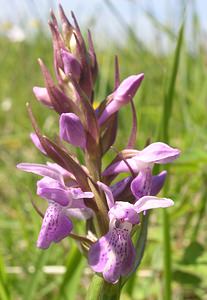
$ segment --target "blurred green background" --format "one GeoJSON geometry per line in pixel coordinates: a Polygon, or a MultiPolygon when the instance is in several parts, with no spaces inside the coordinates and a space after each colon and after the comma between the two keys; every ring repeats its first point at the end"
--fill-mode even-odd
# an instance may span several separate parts
{"type": "MultiPolygon", "coordinates": [[[[145,79],[135,99],[138,116],[139,129],[137,143],[138,150],[144,146],[149,137],[151,141],[168,140],[171,146],[180,148],[182,152],[181,158],[170,166],[168,182],[164,192],[165,197],[174,199],[175,205],[166,216],[160,209],[151,214],[147,248],[143,261],[137,273],[126,286],[121,299],[170,300],[169,291],[165,294],[169,286],[165,282],[166,273],[172,285],[172,299],[207,299],[207,254],[206,250],[207,236],[206,206],[207,194],[207,141],[207,50],[204,12],[207,7],[205,1],[119,1],[93,1],[83,5],[83,1],[61,1],[69,14],[69,9],[74,9],[83,31],[89,27],[94,33],[100,72],[96,88],[96,101],[100,101],[113,90],[113,70],[112,66],[115,54],[119,55],[121,78],[144,71],[145,79]]],[[[34,1],[8,2],[0,0],[1,7],[0,22],[0,183],[0,300],[62,299],[73,300],[85,299],[85,293],[89,285],[92,273],[73,241],[66,239],[58,245],[52,245],[48,251],[37,250],[35,245],[41,224],[41,220],[32,207],[31,198],[43,209],[45,202],[35,196],[37,177],[16,170],[16,164],[23,161],[28,162],[44,163],[45,159],[32,145],[29,135],[32,129],[25,106],[27,100],[31,103],[40,126],[45,134],[51,137],[58,133],[58,116],[53,112],[46,109],[36,102],[32,93],[32,86],[44,84],[36,59],[40,56],[52,71],[53,58],[50,34],[45,27],[49,14],[49,7],[57,7],[56,1],[34,1]]],[[[123,108],[119,115],[119,135],[116,142],[116,148],[120,150],[125,146],[131,123],[129,108],[123,108]]],[[[106,164],[114,154],[112,151],[105,159],[106,164]]],[[[83,225],[79,222],[76,229],[81,231],[83,225]]]]}

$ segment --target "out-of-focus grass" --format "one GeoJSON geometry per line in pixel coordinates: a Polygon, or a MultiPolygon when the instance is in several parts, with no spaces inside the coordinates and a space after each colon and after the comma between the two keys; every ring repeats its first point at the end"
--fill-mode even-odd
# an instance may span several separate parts
{"type": "MultiPolygon", "coordinates": [[[[31,205],[30,198],[34,198],[38,205],[44,210],[45,202],[35,196],[36,176],[25,174],[15,169],[15,165],[20,161],[37,162],[44,162],[45,160],[32,145],[29,139],[31,128],[25,106],[26,101],[31,101],[36,116],[41,127],[45,133],[52,137],[58,132],[56,115],[35,102],[32,92],[32,87],[43,83],[36,59],[41,56],[52,71],[52,48],[49,38],[41,33],[31,42],[13,43],[0,36],[0,71],[1,75],[0,86],[0,137],[0,196],[1,200],[0,219],[0,299],[83,299],[90,279],[90,270],[85,267],[86,261],[81,259],[73,243],[66,239],[58,245],[54,245],[46,253],[36,249],[35,244],[40,227],[41,221],[31,205]],[[52,265],[65,265],[66,274],[53,275],[43,273],[43,264],[52,265]],[[79,285],[86,287],[84,291],[79,291],[79,285]]],[[[206,50],[197,44],[197,52],[191,53],[184,39],[180,57],[180,61],[174,93],[174,99],[168,131],[171,145],[181,149],[182,157],[170,167],[169,185],[165,195],[175,200],[175,207],[169,210],[171,225],[172,270],[173,274],[172,299],[204,299],[207,288],[207,276],[206,231],[207,225],[205,215],[206,211],[207,155],[206,149],[207,127],[206,109],[207,95],[207,81],[206,50]]],[[[113,74],[111,66],[113,62],[114,54],[119,54],[122,77],[140,72],[145,72],[145,79],[135,99],[138,116],[139,129],[137,147],[142,148],[148,138],[156,142],[162,123],[163,104],[171,74],[175,47],[166,55],[156,54],[138,43],[129,33],[125,46],[108,48],[99,52],[100,75],[96,89],[96,101],[102,100],[113,89],[113,74]]],[[[137,274],[125,289],[123,299],[163,299],[163,265],[162,212],[156,211],[151,214],[147,249],[143,261],[137,274]]],[[[125,146],[130,125],[129,108],[122,108],[119,120],[120,127],[116,147],[120,149],[125,146]]],[[[113,154],[112,150],[105,160],[105,164],[113,154]]]]}

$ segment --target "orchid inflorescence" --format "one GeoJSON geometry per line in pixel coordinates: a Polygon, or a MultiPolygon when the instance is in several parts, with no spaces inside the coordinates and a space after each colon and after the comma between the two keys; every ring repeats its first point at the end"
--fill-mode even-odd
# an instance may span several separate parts
{"type": "Polygon", "coordinates": [[[133,149],[136,139],[137,126],[135,109],[133,99],[144,77],[143,74],[133,75],[120,82],[118,62],[115,58],[115,79],[114,90],[100,104],[96,110],[93,105],[94,99],[94,86],[97,78],[98,68],[96,56],[90,32],[88,32],[88,47],[87,47],[74,14],[72,16],[75,26],[71,25],[60,5],[60,12],[62,31],[60,32],[57,20],[52,11],[49,24],[52,34],[54,53],[54,65],[57,82],[55,83],[47,68],[40,59],[39,62],[45,82],[45,87],[34,87],[33,91],[38,101],[47,107],[56,111],[59,115],[59,136],[54,142],[42,134],[38,126],[29,105],[28,109],[35,133],[30,134],[34,144],[45,156],[53,161],[45,164],[23,163],[17,164],[19,169],[36,174],[43,177],[37,183],[37,195],[47,200],[48,207],[44,215],[41,229],[36,246],[43,249],[48,248],[52,242],[58,242],[69,236],[79,241],[84,254],[88,257],[89,264],[94,271],[101,274],[108,283],[116,283],[122,276],[126,276],[133,270],[135,263],[136,251],[132,240],[132,236],[148,209],[173,206],[173,201],[169,199],[156,197],[163,186],[167,172],[163,171],[155,176],[152,172],[154,164],[164,164],[174,161],[179,155],[180,151],[161,142],[156,142],[148,145],[142,150],[133,149]],[[125,104],[130,104],[132,112],[132,127],[129,139],[125,149],[116,153],[115,159],[102,171],[102,159],[105,154],[113,145],[117,136],[118,122],[118,112],[125,104]],[[76,235],[73,223],[74,218],[86,220],[87,236],[76,235]],[[79,147],[84,157],[84,165],[82,165],[76,155],[68,150],[67,143],[75,147],[79,147]],[[115,180],[120,173],[128,174],[119,181],[115,180]]]}

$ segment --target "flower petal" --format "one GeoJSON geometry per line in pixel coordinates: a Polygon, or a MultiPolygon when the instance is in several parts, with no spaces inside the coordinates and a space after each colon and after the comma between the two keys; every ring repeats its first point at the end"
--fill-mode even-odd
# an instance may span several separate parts
{"type": "Polygon", "coordinates": [[[109,210],[112,206],[113,208],[114,202],[114,198],[111,190],[108,186],[103,183],[99,181],[97,183],[98,185],[103,191],[105,195],[107,202],[109,210]]]}
{"type": "MultiPolygon", "coordinates": [[[[47,162],[46,165],[47,163],[47,167],[48,166],[55,170],[62,175],[62,176],[67,178],[68,177],[75,181],[75,178],[73,174],[62,167],[56,163],[47,162]]],[[[77,181],[76,184],[74,185],[77,185],[77,181]]]]}
{"type": "Polygon", "coordinates": [[[132,269],[134,265],[135,261],[136,253],[134,246],[131,240],[131,238],[128,238],[127,243],[127,251],[124,263],[122,265],[122,269],[121,274],[122,276],[126,276],[132,269]]]}
{"type": "Polygon", "coordinates": [[[168,145],[164,143],[158,142],[151,144],[138,153],[134,158],[135,160],[139,162],[140,161],[146,163],[154,163],[163,164],[171,162],[177,158],[178,158],[180,154],[180,150],[173,148],[168,145]]]}
{"type": "Polygon", "coordinates": [[[46,176],[52,178],[56,180],[62,181],[62,175],[54,168],[53,167],[42,164],[28,163],[21,163],[17,165],[17,168],[27,172],[29,172],[42,176],[46,176]]]}
{"type": "Polygon", "coordinates": [[[46,155],[46,152],[42,146],[42,144],[41,144],[39,139],[38,137],[35,133],[31,133],[30,136],[31,139],[33,143],[36,147],[36,148],[40,150],[40,152],[41,152],[46,155]]]}
{"type": "Polygon", "coordinates": [[[133,98],[137,91],[141,83],[144,78],[144,74],[142,73],[137,75],[132,75],[128,77],[124,80],[121,83],[114,93],[113,100],[114,101],[119,101],[125,104],[126,103],[127,103],[133,98]]]}
{"type": "MultiPolygon", "coordinates": [[[[102,174],[103,176],[107,176],[115,174],[124,173],[129,173],[130,171],[128,166],[129,165],[134,172],[137,173],[139,170],[137,162],[132,158],[128,159],[126,159],[126,162],[122,160],[115,163],[111,165],[107,168],[106,168],[102,174]],[[128,165],[126,164],[127,161],[128,165]]],[[[146,164],[145,165],[146,167],[146,164]]]]}
{"type": "Polygon", "coordinates": [[[131,269],[133,265],[135,256],[135,250],[131,241],[130,234],[132,225],[126,222],[117,223],[116,220],[112,220],[110,227],[110,231],[104,236],[99,239],[96,243],[92,245],[89,251],[89,264],[95,272],[102,272],[104,278],[107,282],[116,283],[121,275],[126,275],[131,269]]]}
{"type": "Polygon", "coordinates": [[[113,206],[109,212],[109,215],[110,219],[115,218],[118,220],[124,221],[128,222],[132,224],[138,224],[139,222],[139,218],[137,213],[135,209],[134,210],[134,205],[130,203],[121,201],[117,201],[114,206],[113,206]]]}
{"type": "Polygon", "coordinates": [[[60,138],[71,144],[75,146],[80,147],[84,149],[86,146],[86,138],[84,129],[82,124],[80,120],[75,114],[71,113],[62,113],[60,119],[60,138]]]}
{"type": "Polygon", "coordinates": [[[69,53],[69,52],[62,49],[61,48],[61,53],[63,61],[64,67],[64,71],[66,75],[71,75],[75,80],[79,80],[81,72],[81,66],[80,64],[73,54],[69,53]]]}
{"type": "Polygon", "coordinates": [[[113,194],[114,199],[118,198],[122,193],[123,192],[127,189],[130,184],[130,182],[132,179],[132,177],[130,176],[128,177],[127,177],[121,180],[110,187],[113,194]]]}
{"type": "Polygon", "coordinates": [[[111,236],[111,232],[108,232],[105,236],[101,237],[97,242],[92,245],[89,251],[88,256],[88,260],[89,264],[94,271],[97,272],[103,272],[106,262],[107,264],[108,256],[108,241],[109,241],[111,236]]]}
{"type": "Polygon", "coordinates": [[[89,198],[93,198],[94,196],[92,192],[84,192],[79,188],[71,188],[70,190],[70,194],[73,199],[78,199],[89,198]]]}
{"type": "Polygon", "coordinates": [[[121,107],[129,102],[134,96],[142,81],[144,77],[144,74],[137,74],[139,75],[134,75],[130,76],[124,80],[123,80],[119,86],[115,91],[113,94],[113,98],[105,108],[102,114],[99,119],[99,125],[101,125],[113,114],[118,111],[121,107]]]}
{"type": "Polygon", "coordinates": [[[89,207],[85,207],[83,208],[68,208],[65,212],[68,217],[72,217],[77,219],[84,220],[91,218],[93,216],[93,212],[92,209],[88,208],[89,207]]]}
{"type": "Polygon", "coordinates": [[[62,184],[58,181],[48,177],[44,177],[44,178],[38,181],[37,184],[37,195],[48,200],[51,200],[63,206],[67,206],[69,203],[69,198],[67,189],[65,188],[63,184],[62,184]]]}
{"type": "Polygon", "coordinates": [[[53,106],[50,99],[47,89],[42,87],[33,87],[33,92],[35,95],[38,101],[39,101],[45,105],[50,108],[53,108],[53,106]]]}
{"type": "Polygon", "coordinates": [[[152,173],[151,168],[146,168],[142,170],[141,170],[136,178],[132,181],[131,186],[131,190],[136,199],[140,199],[142,197],[150,194],[152,182],[152,173]]]}
{"type": "Polygon", "coordinates": [[[145,196],[141,198],[134,204],[134,209],[135,209],[137,213],[139,213],[146,210],[157,208],[162,208],[169,207],[174,205],[174,203],[171,199],[165,198],[160,198],[153,196],[145,196]]]}
{"type": "Polygon", "coordinates": [[[167,174],[167,171],[163,171],[157,175],[152,177],[152,183],[150,195],[154,196],[158,194],[162,188],[165,182],[167,174]]]}
{"type": "Polygon", "coordinates": [[[52,242],[58,242],[67,236],[68,236],[71,231],[73,227],[72,222],[63,214],[62,209],[58,204],[50,203],[45,214],[40,232],[37,243],[37,247],[45,249],[49,247],[52,242]]]}
{"type": "Polygon", "coordinates": [[[115,219],[131,223],[132,224],[138,224],[139,222],[139,217],[136,210],[135,211],[134,205],[128,202],[118,201],[116,201],[113,207],[108,212],[110,220],[115,219]]]}

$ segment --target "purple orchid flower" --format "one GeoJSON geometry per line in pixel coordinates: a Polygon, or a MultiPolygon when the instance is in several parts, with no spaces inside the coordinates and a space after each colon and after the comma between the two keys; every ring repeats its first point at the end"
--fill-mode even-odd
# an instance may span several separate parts
{"type": "Polygon", "coordinates": [[[139,223],[139,214],[144,211],[154,208],[169,207],[175,203],[171,199],[163,198],[158,198],[154,196],[145,196],[141,198],[133,204],[127,202],[119,201],[115,202],[111,189],[103,183],[98,182],[99,187],[104,191],[109,209],[108,213],[110,221],[109,232],[92,245],[89,251],[89,264],[95,272],[103,273],[103,276],[105,280],[111,283],[115,283],[119,280],[120,276],[125,276],[132,270],[135,260],[135,249],[131,240],[131,236],[130,235],[133,225],[139,223]]]}
{"type": "Polygon", "coordinates": [[[166,144],[161,142],[156,142],[151,144],[142,150],[141,151],[135,150],[126,150],[122,151],[127,155],[127,152],[130,152],[130,158],[126,158],[125,161],[121,160],[111,165],[103,171],[103,176],[105,176],[117,174],[124,172],[129,172],[129,168],[128,166],[129,165],[135,174],[136,173],[137,173],[141,170],[148,167],[152,168],[154,164],[165,164],[173,161],[178,158],[180,154],[180,150],[175,148],[173,148],[166,144]],[[129,164],[127,166],[126,162],[129,164]]]}
{"type": "Polygon", "coordinates": [[[86,219],[92,216],[92,210],[84,205],[84,199],[95,197],[92,192],[84,192],[78,187],[73,175],[56,164],[50,163],[48,165],[34,164],[23,163],[16,166],[19,167],[18,168],[27,172],[31,172],[35,174],[43,176],[43,178],[37,182],[37,195],[47,200],[48,200],[48,207],[45,213],[39,236],[37,242],[37,247],[44,249],[48,248],[52,242],[58,242],[70,234],[71,230],[74,228],[70,217],[75,217],[81,219],[86,219]],[[64,177],[68,179],[64,181],[64,177]]]}
{"type": "MultiPolygon", "coordinates": [[[[125,161],[123,160],[117,162],[108,167],[102,174],[106,176],[123,172],[129,172],[129,166],[137,176],[133,180],[131,183],[131,190],[134,196],[138,199],[144,196],[152,195],[151,191],[154,190],[152,194],[156,194],[157,190],[159,191],[162,186],[164,182],[166,175],[163,174],[161,177],[154,178],[154,186],[152,186],[153,181],[152,170],[154,164],[163,164],[171,162],[179,156],[180,152],[179,150],[171,147],[164,143],[159,142],[153,143],[148,146],[141,151],[133,150],[132,158],[127,158],[125,161]]],[[[125,154],[128,152],[125,150],[125,154]]]]}

